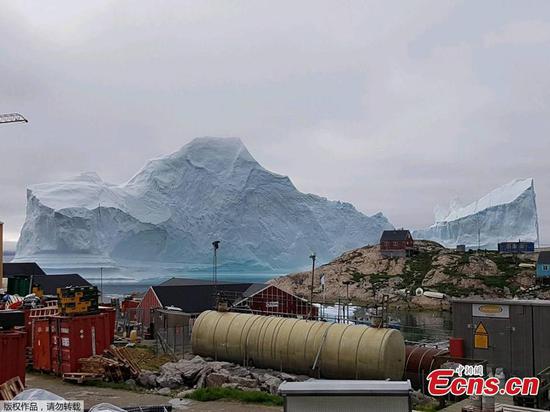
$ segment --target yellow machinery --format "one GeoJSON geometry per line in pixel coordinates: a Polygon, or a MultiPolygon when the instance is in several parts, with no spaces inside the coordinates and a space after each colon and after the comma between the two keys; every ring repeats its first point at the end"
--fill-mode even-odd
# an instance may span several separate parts
{"type": "Polygon", "coordinates": [[[247,365],[335,379],[386,379],[399,380],[403,377],[405,362],[405,346],[402,334],[395,329],[374,328],[363,325],[353,325],[315,321],[227,312],[205,311],[195,321],[192,334],[192,347],[195,354],[247,365]]]}
{"type": "Polygon", "coordinates": [[[76,314],[85,314],[95,312],[98,310],[98,292],[96,287],[92,286],[88,286],[84,287],[73,287],[57,288],[58,306],[61,314],[65,315],[76,314]]]}

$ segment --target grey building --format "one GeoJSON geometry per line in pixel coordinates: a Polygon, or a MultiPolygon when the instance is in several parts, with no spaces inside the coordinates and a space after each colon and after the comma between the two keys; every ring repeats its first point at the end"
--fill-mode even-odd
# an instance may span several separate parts
{"type": "Polygon", "coordinates": [[[464,338],[464,354],[465,358],[485,359],[493,369],[500,367],[504,368],[506,376],[531,377],[550,366],[550,304],[550,300],[458,299],[452,301],[453,337],[464,338]]]}

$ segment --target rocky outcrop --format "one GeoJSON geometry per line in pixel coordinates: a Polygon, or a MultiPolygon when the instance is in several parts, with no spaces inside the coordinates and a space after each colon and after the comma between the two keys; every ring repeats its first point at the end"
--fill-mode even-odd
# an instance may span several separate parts
{"type": "MultiPolygon", "coordinates": [[[[510,297],[544,293],[533,289],[535,282],[534,269],[525,267],[525,263],[533,263],[537,258],[536,254],[516,255],[502,255],[494,251],[460,252],[445,248],[439,244],[431,241],[415,240],[416,253],[410,257],[389,258],[382,256],[378,246],[369,246],[349,251],[331,262],[316,269],[314,283],[315,301],[335,302],[346,297],[347,293],[354,304],[369,304],[378,302],[383,294],[389,295],[391,304],[402,306],[406,305],[413,308],[449,308],[449,301],[426,296],[417,296],[418,288],[442,293],[449,297],[479,296],[490,297],[510,297]],[[321,286],[321,276],[324,280],[324,290],[321,286]]],[[[310,298],[311,272],[307,271],[280,277],[272,280],[273,284],[306,298],[310,298]]]]}
{"type": "Polygon", "coordinates": [[[310,378],[306,376],[295,375],[266,369],[249,368],[228,362],[213,361],[196,355],[190,359],[182,359],[177,362],[169,362],[163,365],[158,372],[143,371],[138,379],[138,383],[142,386],[150,388],[157,388],[157,393],[169,394],[176,391],[187,394],[191,393],[185,391],[207,387],[230,387],[245,390],[260,390],[273,394],[277,394],[279,385],[284,381],[302,381],[310,378]]]}

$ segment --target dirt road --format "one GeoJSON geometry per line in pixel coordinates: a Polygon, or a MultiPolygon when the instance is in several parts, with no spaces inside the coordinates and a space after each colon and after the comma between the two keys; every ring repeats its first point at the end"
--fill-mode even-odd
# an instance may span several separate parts
{"type": "Polygon", "coordinates": [[[174,411],[205,412],[223,411],[224,412],[251,412],[255,411],[262,412],[281,412],[282,408],[257,405],[252,405],[229,401],[198,402],[185,399],[180,401],[172,401],[171,397],[163,396],[151,393],[139,393],[131,391],[117,389],[86,386],[63,382],[60,378],[47,375],[32,373],[28,373],[26,379],[26,388],[39,388],[47,390],[69,400],[83,400],[86,408],[88,408],[99,403],[109,403],[120,407],[129,406],[163,405],[173,402],[174,411]]]}

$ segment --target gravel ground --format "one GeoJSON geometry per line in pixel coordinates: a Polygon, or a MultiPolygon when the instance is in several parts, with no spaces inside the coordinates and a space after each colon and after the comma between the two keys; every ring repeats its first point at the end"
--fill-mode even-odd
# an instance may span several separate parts
{"type": "MultiPolygon", "coordinates": [[[[44,389],[54,393],[66,399],[75,400],[84,400],[85,408],[89,408],[96,404],[104,402],[122,407],[127,406],[133,406],[158,405],[167,404],[171,401],[170,397],[149,393],[139,393],[117,389],[86,386],[63,382],[60,378],[48,375],[33,373],[28,373],[26,377],[26,387],[44,389]]],[[[174,403],[175,411],[197,411],[208,412],[213,411],[234,412],[238,412],[242,411],[247,412],[257,411],[262,412],[280,412],[283,408],[275,407],[269,407],[258,405],[252,405],[229,401],[200,402],[188,400],[181,400],[183,401],[174,403]]]]}

